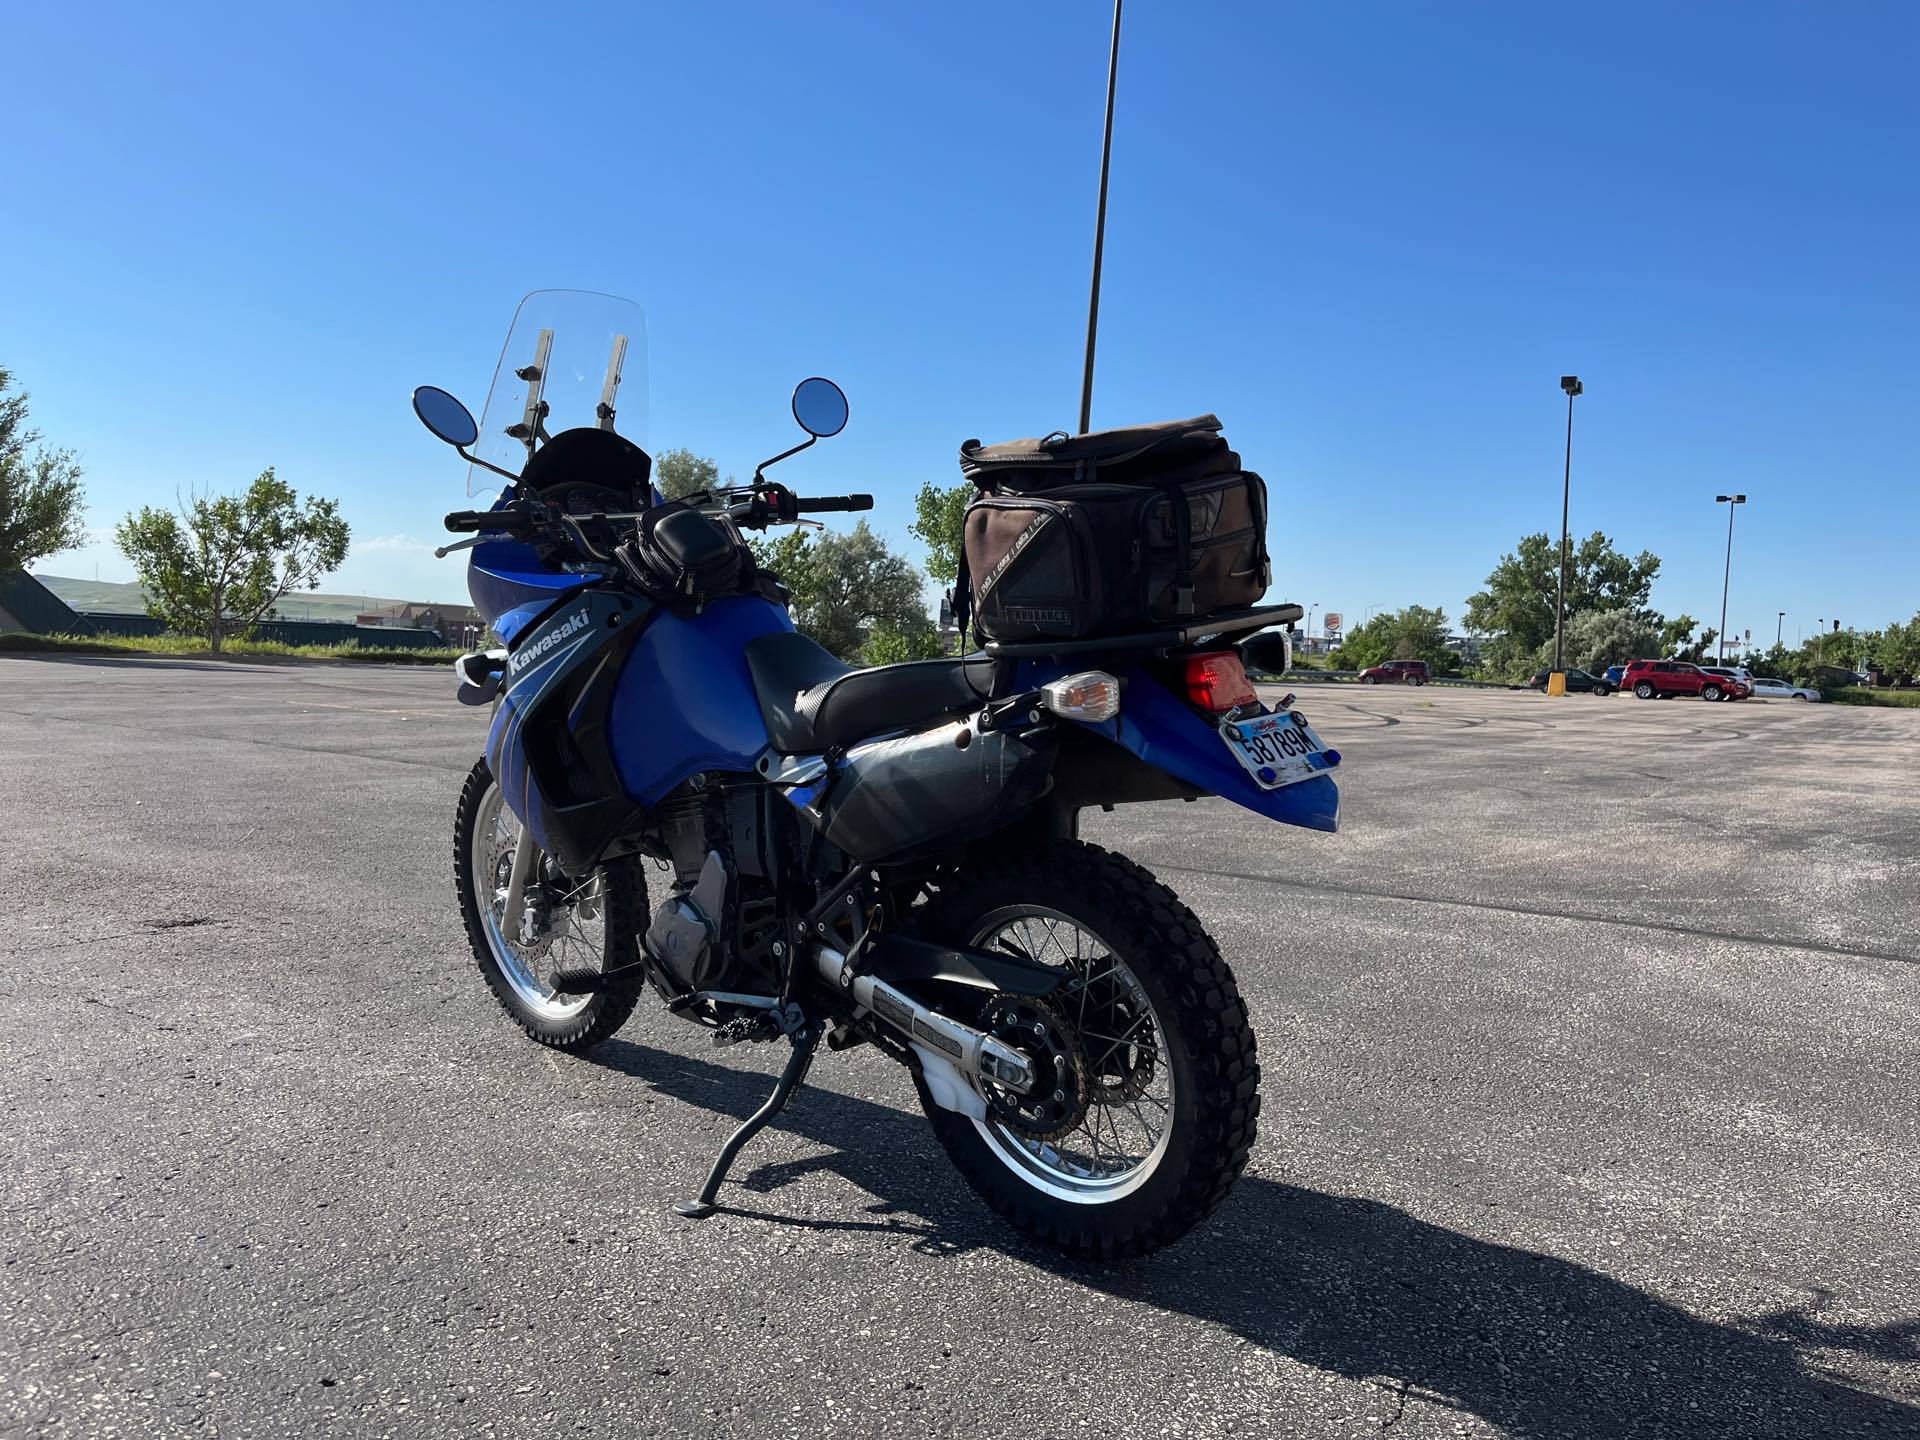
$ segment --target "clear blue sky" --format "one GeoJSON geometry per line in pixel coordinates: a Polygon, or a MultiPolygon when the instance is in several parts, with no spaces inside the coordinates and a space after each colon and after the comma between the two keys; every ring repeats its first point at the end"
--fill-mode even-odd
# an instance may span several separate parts
{"type": "MultiPolygon", "coordinates": [[[[852,396],[852,426],[786,470],[800,489],[874,491],[877,526],[902,541],[915,487],[955,479],[957,443],[1071,429],[1076,413],[1108,15],[1102,2],[961,5],[27,5],[8,12],[7,203],[0,207],[0,356],[32,393],[36,422],[85,456],[95,525],[191,486],[239,487],[269,463],[299,489],[341,496],[360,543],[334,588],[461,599],[462,572],[425,554],[464,480],[409,413],[409,388],[432,380],[479,404],[516,298],[551,284],[630,294],[650,313],[653,445],[688,444],[739,474],[792,439],[786,394],[801,375],[834,375],[852,396]]],[[[1743,490],[1731,622],[1768,634],[1783,608],[1789,637],[1820,615],[1873,626],[1920,607],[1920,505],[1915,480],[1920,7],[1909,4],[1204,4],[1133,0],[1123,43],[1096,425],[1214,410],[1275,495],[1276,595],[1360,616],[1372,605],[1460,604],[1520,533],[1558,525],[1564,371],[1586,378],[1575,431],[1573,524],[1664,557],[1655,604],[1718,619],[1726,489],[1743,490]]],[[[109,546],[41,568],[129,579],[109,546]]]]}

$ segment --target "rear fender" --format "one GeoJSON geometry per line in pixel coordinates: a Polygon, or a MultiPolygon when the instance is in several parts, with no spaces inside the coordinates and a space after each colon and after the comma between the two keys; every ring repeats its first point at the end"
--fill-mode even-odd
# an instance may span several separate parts
{"type": "MultiPolygon", "coordinates": [[[[1339,790],[1329,775],[1273,790],[1262,789],[1241,768],[1216,730],[1151,675],[1137,666],[1114,668],[1123,685],[1121,711],[1114,719],[1099,724],[1075,722],[1123,747],[1144,763],[1206,794],[1216,795],[1278,822],[1329,832],[1338,830],[1339,790]]],[[[1035,688],[1068,672],[1056,662],[1023,665],[1019,680],[1022,689],[1035,688]]]]}

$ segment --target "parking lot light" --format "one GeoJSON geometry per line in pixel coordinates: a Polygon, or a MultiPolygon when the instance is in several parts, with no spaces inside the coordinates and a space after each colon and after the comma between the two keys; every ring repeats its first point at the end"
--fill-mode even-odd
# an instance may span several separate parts
{"type": "Polygon", "coordinates": [[[1733,519],[1736,505],[1746,502],[1747,498],[1744,494],[1730,495],[1723,494],[1716,496],[1716,503],[1729,503],[1729,521],[1725,572],[1723,576],[1723,602],[1718,644],[1719,663],[1724,665],[1726,642],[1726,622],[1728,589],[1730,582],[1731,549],[1733,533],[1733,519]]]}
{"type": "Polygon", "coordinates": [[[1563,696],[1567,693],[1563,653],[1565,592],[1570,555],[1569,517],[1570,491],[1571,441],[1574,398],[1583,393],[1583,385],[1577,375],[1562,375],[1559,385],[1567,397],[1567,415],[1565,461],[1563,472],[1563,520],[1556,605],[1555,660],[1547,680],[1546,693],[1551,696],[1563,696]]]}

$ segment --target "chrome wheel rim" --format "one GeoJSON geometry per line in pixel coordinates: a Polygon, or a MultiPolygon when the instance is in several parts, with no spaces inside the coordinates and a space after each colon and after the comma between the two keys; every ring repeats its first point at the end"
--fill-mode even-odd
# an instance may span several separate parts
{"type": "MultiPolygon", "coordinates": [[[[605,952],[604,872],[551,898],[539,936],[532,940],[509,941],[503,929],[508,878],[522,829],[519,820],[505,807],[502,790],[494,783],[483,797],[475,819],[469,857],[474,897],[491,954],[505,980],[521,1004],[541,1019],[559,1021],[576,1015],[592,1002],[591,995],[557,995],[548,979],[561,965],[602,969],[605,952]]],[[[543,855],[528,890],[548,872],[543,855]]]]}
{"type": "Polygon", "coordinates": [[[1165,1021],[1134,974],[1101,938],[1078,921],[1047,907],[1019,904],[985,916],[970,942],[975,949],[997,949],[1067,970],[1071,977],[1058,996],[1059,1011],[1075,1028],[1091,1070],[1097,1073],[1116,1068],[1129,1074],[1124,1083],[1090,1085],[1093,1096],[1077,1128],[1047,1141],[1021,1136],[992,1117],[972,1122],[994,1156],[1025,1183],[1058,1199],[1085,1204],[1109,1203],[1137,1190],[1155,1173],[1167,1150],[1176,1113],[1175,1079],[1167,1050],[1165,1021]]]}

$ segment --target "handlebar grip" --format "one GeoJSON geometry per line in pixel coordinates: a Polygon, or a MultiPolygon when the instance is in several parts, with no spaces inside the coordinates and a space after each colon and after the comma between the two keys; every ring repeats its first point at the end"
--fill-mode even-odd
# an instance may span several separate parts
{"type": "Polygon", "coordinates": [[[444,518],[444,526],[449,532],[478,532],[488,520],[490,512],[465,511],[449,512],[444,518]]]}
{"type": "Polygon", "coordinates": [[[831,497],[799,501],[796,508],[800,512],[835,512],[871,510],[874,504],[871,494],[856,494],[842,497],[831,497]]]}

